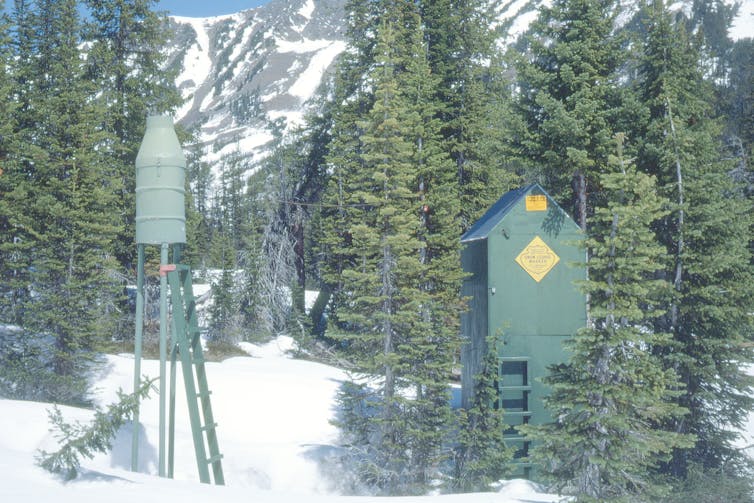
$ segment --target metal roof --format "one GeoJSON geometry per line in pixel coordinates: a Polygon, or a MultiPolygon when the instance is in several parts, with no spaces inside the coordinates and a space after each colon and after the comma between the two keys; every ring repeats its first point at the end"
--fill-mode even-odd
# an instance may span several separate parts
{"type": "Polygon", "coordinates": [[[551,200],[550,196],[538,184],[534,183],[519,189],[513,189],[505,194],[484,213],[461,238],[461,243],[488,238],[489,234],[495,227],[520,200],[530,191],[534,188],[537,188],[551,200]]]}

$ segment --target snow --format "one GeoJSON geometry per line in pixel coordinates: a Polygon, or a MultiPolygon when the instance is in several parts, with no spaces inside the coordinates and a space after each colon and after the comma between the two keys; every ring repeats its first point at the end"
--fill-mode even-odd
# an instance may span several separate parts
{"type": "Polygon", "coordinates": [[[301,111],[292,111],[288,110],[284,111],[272,110],[267,113],[270,120],[275,120],[279,118],[285,119],[286,123],[286,131],[290,131],[305,124],[305,113],[301,111]]]}
{"type": "Polygon", "coordinates": [[[531,24],[535,21],[538,15],[538,11],[530,11],[516,17],[507,34],[506,42],[509,43],[513,41],[526,31],[531,24]]]}
{"type": "Polygon", "coordinates": [[[307,312],[313,307],[319,295],[319,291],[311,290],[305,290],[305,308],[307,312]]]}
{"type": "MultiPolygon", "coordinates": [[[[190,25],[196,34],[196,41],[188,50],[184,59],[184,67],[182,72],[177,78],[176,82],[180,89],[181,84],[191,81],[192,85],[184,88],[182,95],[184,99],[188,98],[204,81],[210,73],[212,66],[212,62],[209,53],[210,44],[207,29],[209,20],[202,18],[175,18],[176,21],[190,25]]],[[[177,117],[181,118],[186,115],[193,105],[192,100],[188,100],[177,112],[177,117]]]]}
{"type": "MultiPolygon", "coordinates": [[[[744,424],[744,427],[739,438],[736,440],[736,446],[741,449],[747,449],[747,451],[750,456],[754,456],[754,410],[750,411],[744,424]]],[[[754,366],[749,366],[745,368],[745,372],[750,376],[754,375],[754,366]]]]}
{"type": "MultiPolygon", "coordinates": [[[[245,42],[250,39],[251,36],[257,28],[256,24],[252,23],[245,27],[243,32],[240,38],[240,42],[236,43],[236,44],[228,60],[233,64],[237,64],[239,58],[245,49],[245,42]]],[[[235,32],[233,32],[232,37],[235,37],[235,32]]]]}
{"type": "MultiPolygon", "coordinates": [[[[200,104],[199,110],[203,112],[209,109],[211,105],[214,98],[214,94],[212,92],[208,92],[202,101],[201,106],[200,104]]],[[[222,120],[222,117],[218,118],[214,119],[218,121],[222,120]]]]}
{"type": "Polygon", "coordinates": [[[338,55],[344,50],[346,46],[345,42],[339,41],[334,41],[324,48],[318,51],[312,58],[307,68],[300,75],[294,84],[289,88],[288,93],[293,96],[298,97],[302,102],[314,95],[315,90],[321,83],[324,72],[338,55]]]}
{"type": "Polygon", "coordinates": [[[737,40],[745,38],[754,38],[754,0],[742,0],[739,12],[732,24],[732,26],[729,31],[729,35],[733,40],[737,40]]]}
{"type": "MultiPolygon", "coordinates": [[[[515,17],[512,25],[500,45],[502,47],[512,42],[527,29],[536,18],[538,14],[537,10],[522,12],[531,5],[530,0],[511,0],[498,3],[495,27],[505,21],[515,17]]],[[[754,0],[740,0],[740,6],[739,11],[729,30],[729,35],[734,41],[754,37],[754,0]]],[[[688,0],[678,0],[671,3],[668,9],[672,12],[683,12],[687,17],[691,17],[692,3],[688,0]]],[[[549,5],[551,0],[542,0],[542,5],[549,5]]],[[[725,0],[726,4],[731,5],[734,0],[725,0]]]]}
{"type": "Polygon", "coordinates": [[[311,17],[315,9],[314,0],[307,0],[298,11],[298,14],[307,19],[311,19],[311,17]]]}
{"type": "MultiPolygon", "coordinates": [[[[336,473],[332,455],[338,448],[338,431],[330,422],[334,414],[334,397],[340,384],[346,377],[343,371],[318,363],[294,359],[289,354],[295,343],[289,337],[280,337],[265,345],[241,344],[250,356],[230,358],[221,363],[207,363],[207,371],[223,463],[226,487],[199,484],[184,397],[179,387],[177,396],[175,481],[157,477],[158,399],[155,395],[141,405],[140,473],[130,472],[131,433],[130,424],[119,432],[111,453],[97,455],[93,460],[83,460],[81,474],[73,481],[66,483],[34,465],[37,449],[55,450],[55,439],[48,429],[47,412],[51,404],[6,400],[0,400],[0,472],[3,476],[0,486],[0,501],[55,501],[61,503],[117,503],[181,501],[185,503],[204,503],[208,501],[271,503],[430,503],[477,503],[556,502],[558,497],[537,492],[535,486],[527,481],[518,480],[503,482],[495,492],[458,495],[396,498],[356,497],[340,496],[326,472],[336,473]]],[[[133,355],[110,355],[104,372],[98,377],[94,397],[96,402],[105,405],[115,400],[117,389],[131,390],[133,375],[133,355]]],[[[68,420],[88,421],[92,411],[61,406],[61,411],[68,420]]],[[[144,359],[141,372],[149,376],[158,376],[158,361],[144,359]]]]}
{"type": "Polygon", "coordinates": [[[280,39],[276,39],[276,44],[279,53],[296,53],[305,54],[325,49],[333,44],[333,40],[323,39],[315,40],[304,38],[303,39],[291,41],[280,39]]]}
{"type": "MultiPolygon", "coordinates": [[[[227,144],[217,151],[212,150],[208,151],[204,157],[206,161],[212,164],[218,163],[228,156],[240,153],[249,153],[253,155],[255,160],[261,160],[269,154],[264,147],[275,138],[272,133],[266,130],[247,127],[234,129],[227,129],[225,133],[230,134],[234,134],[239,140],[227,144]]],[[[207,136],[202,136],[202,140],[207,140],[207,136]]]]}

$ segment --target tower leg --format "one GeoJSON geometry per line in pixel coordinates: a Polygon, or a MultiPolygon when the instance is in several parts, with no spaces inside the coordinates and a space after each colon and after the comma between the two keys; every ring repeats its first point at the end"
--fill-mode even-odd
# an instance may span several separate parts
{"type": "Polygon", "coordinates": [[[166,412],[167,394],[168,390],[166,380],[168,313],[167,282],[166,272],[162,272],[163,266],[168,265],[168,256],[169,246],[166,242],[161,245],[160,274],[160,328],[159,351],[160,358],[159,415],[159,444],[158,473],[160,477],[166,477],[166,412]]]}
{"type": "MultiPolygon", "coordinates": [[[[135,328],[134,351],[134,394],[141,386],[141,369],[142,347],[143,325],[144,301],[144,244],[137,244],[137,274],[136,297],[135,328]]],[[[139,416],[139,403],[137,402],[133,417],[131,471],[137,472],[138,470],[139,427],[140,429],[139,416]]]]}

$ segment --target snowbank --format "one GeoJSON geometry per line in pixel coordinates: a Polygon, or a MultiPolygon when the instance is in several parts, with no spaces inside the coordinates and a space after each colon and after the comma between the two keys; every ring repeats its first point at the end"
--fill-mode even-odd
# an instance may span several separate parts
{"type": "MultiPolygon", "coordinates": [[[[81,476],[72,482],[65,483],[34,465],[37,449],[55,450],[56,440],[50,432],[46,412],[52,406],[42,403],[0,400],[0,502],[26,501],[68,503],[102,502],[115,503],[182,501],[186,503],[214,501],[269,503],[318,502],[401,503],[473,503],[556,502],[558,497],[538,493],[527,481],[510,481],[501,486],[500,492],[442,496],[395,498],[349,497],[336,495],[330,481],[322,472],[337,449],[338,432],[331,423],[335,392],[346,376],[340,370],[317,363],[293,359],[287,352],[294,347],[291,338],[281,337],[263,346],[243,345],[250,355],[207,365],[214,414],[219,425],[217,430],[227,487],[199,485],[184,398],[179,391],[177,399],[175,481],[157,477],[158,401],[156,395],[143,404],[141,415],[140,473],[130,472],[131,429],[125,427],[117,437],[112,452],[84,461],[81,476]]],[[[130,355],[108,356],[106,368],[99,379],[94,399],[103,405],[114,401],[118,388],[131,391],[134,358],[130,355]]],[[[64,416],[70,420],[88,421],[92,411],[61,406],[64,416]]],[[[158,361],[148,360],[142,363],[143,373],[153,377],[158,375],[158,361]]]]}

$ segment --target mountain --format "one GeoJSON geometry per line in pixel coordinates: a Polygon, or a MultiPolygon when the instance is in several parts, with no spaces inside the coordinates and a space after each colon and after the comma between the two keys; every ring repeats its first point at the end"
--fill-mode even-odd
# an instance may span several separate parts
{"type": "MultiPolygon", "coordinates": [[[[268,155],[274,132],[290,128],[301,123],[325,73],[332,69],[336,57],[346,49],[344,0],[272,0],[263,6],[230,15],[207,18],[170,17],[168,29],[172,34],[167,48],[168,62],[178,73],[176,83],[186,101],[176,114],[177,121],[187,129],[197,131],[204,160],[215,166],[226,156],[236,153],[251,155],[251,168],[268,155]]],[[[495,27],[501,49],[516,40],[536,17],[541,6],[550,4],[550,0],[489,0],[496,17],[495,27]]],[[[729,35],[734,39],[750,36],[754,29],[754,0],[743,0],[729,35]]],[[[624,24],[638,5],[632,0],[624,3],[624,24]]],[[[673,8],[689,11],[693,3],[689,0],[681,0],[673,8]]]]}
{"type": "Polygon", "coordinates": [[[176,113],[177,122],[190,130],[197,131],[205,161],[215,165],[225,156],[240,152],[252,155],[252,164],[266,157],[274,129],[300,124],[307,109],[307,104],[336,58],[346,47],[344,29],[344,0],[272,0],[267,5],[230,15],[207,18],[170,17],[169,24],[168,64],[179,72],[176,84],[186,102],[176,113]]]}
{"type": "MultiPolygon", "coordinates": [[[[336,57],[346,48],[345,31],[345,0],[272,0],[263,6],[230,15],[206,18],[170,17],[168,30],[172,33],[167,49],[168,64],[178,72],[176,83],[186,102],[176,113],[177,122],[190,130],[197,130],[205,161],[215,166],[226,156],[236,153],[251,154],[251,167],[268,155],[274,130],[300,124],[326,72],[332,69],[336,57]]],[[[510,0],[502,2],[492,0],[497,19],[502,44],[513,41],[533,20],[543,0],[510,0]]]]}

